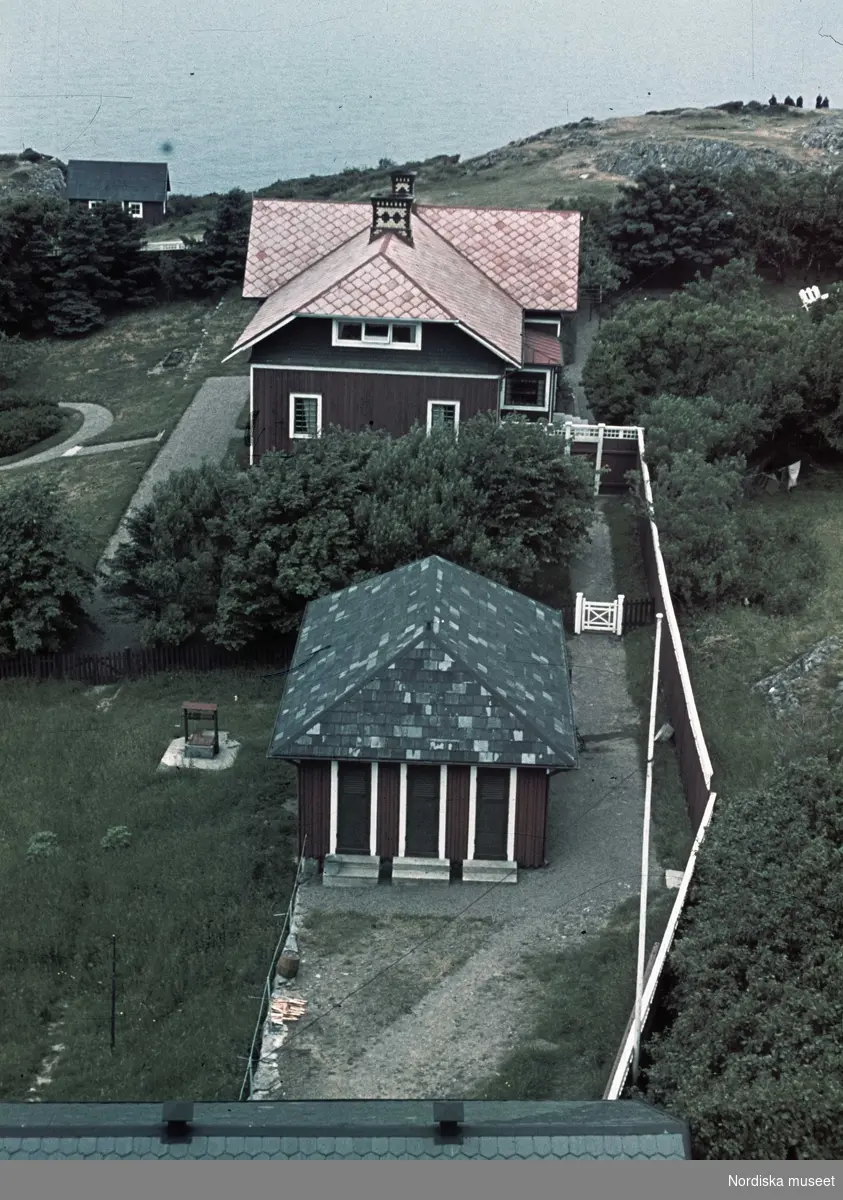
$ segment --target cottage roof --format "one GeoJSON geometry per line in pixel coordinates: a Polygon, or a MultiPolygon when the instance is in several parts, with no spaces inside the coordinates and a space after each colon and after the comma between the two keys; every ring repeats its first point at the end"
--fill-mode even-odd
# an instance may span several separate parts
{"type": "Polygon", "coordinates": [[[434,555],[309,603],[305,613],[268,754],[280,758],[350,758],[572,768],[578,765],[573,709],[561,613],[434,555]]]}
{"type": "Polygon", "coordinates": [[[560,339],[551,333],[530,329],[526,329],[524,334],[523,349],[523,364],[562,365],[562,349],[560,339]]]}
{"type": "Polygon", "coordinates": [[[0,1160],[253,1159],[487,1159],[620,1159],[655,1160],[691,1158],[688,1126],[640,1101],[544,1102],[465,1102],[460,1141],[448,1142],[438,1136],[431,1102],[357,1101],[195,1103],[188,1131],[173,1141],[164,1136],[161,1105],[148,1103],[0,1103],[0,1160]]]}
{"type": "Polygon", "coordinates": [[[522,351],[522,311],[520,306],[470,262],[462,258],[446,240],[424,225],[414,228],[414,247],[393,233],[370,242],[368,229],[342,244],[281,287],[264,304],[236,342],[232,355],[249,347],[297,315],[357,317],[454,322],[512,363],[520,364],[522,351]]]}
{"type": "MultiPolygon", "coordinates": [[[[580,217],[578,212],[442,206],[415,204],[412,221],[414,237],[423,226],[434,231],[526,310],[573,311],[577,309],[580,217]]],[[[253,208],[243,296],[249,298],[267,298],[313,264],[370,227],[372,211],[369,203],[255,200],[253,208]]]]}
{"type": "Polygon", "coordinates": [[[167,162],[125,162],[82,160],[69,160],[67,167],[67,196],[69,200],[91,200],[137,202],[164,202],[170,189],[168,166],[167,162]]]}

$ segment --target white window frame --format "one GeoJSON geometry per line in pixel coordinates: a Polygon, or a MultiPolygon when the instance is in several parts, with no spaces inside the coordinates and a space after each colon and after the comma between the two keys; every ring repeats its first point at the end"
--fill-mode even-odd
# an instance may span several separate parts
{"type": "Polygon", "coordinates": [[[124,211],[127,211],[132,218],[136,219],[143,219],[143,202],[124,202],[123,205],[124,211]],[[137,212],[133,212],[132,209],[134,205],[140,210],[137,212]]]}
{"type": "Polygon", "coordinates": [[[289,393],[289,437],[294,440],[312,440],[314,436],[319,437],[322,431],[322,395],[313,393],[289,393]],[[317,400],[317,430],[315,435],[298,433],[295,432],[295,402],[299,399],[317,400]]]}
{"type": "Polygon", "coordinates": [[[562,327],[562,323],[560,319],[552,318],[530,317],[525,317],[525,327],[536,325],[549,325],[554,327],[557,338],[561,338],[562,327]]]}
{"type": "Polygon", "coordinates": [[[106,203],[102,200],[88,200],[88,209],[92,210],[106,203]]]}
{"type": "Polygon", "coordinates": [[[549,410],[551,402],[551,379],[553,374],[552,370],[544,371],[540,369],[532,370],[528,368],[523,368],[516,373],[523,374],[545,375],[545,397],[543,405],[513,405],[505,402],[506,390],[506,378],[504,378],[503,385],[501,411],[514,412],[536,412],[543,413],[549,410]]]}
{"type": "Polygon", "coordinates": [[[451,406],[454,410],[454,424],[453,428],[456,436],[459,427],[460,413],[460,401],[445,399],[433,399],[427,401],[427,417],[426,430],[429,435],[433,429],[432,418],[433,407],[437,405],[444,405],[451,406]]]}
{"type": "Polygon", "coordinates": [[[420,322],[379,320],[375,318],[365,319],[352,318],[348,319],[332,319],[332,345],[341,347],[394,349],[401,350],[421,350],[422,326],[420,322]],[[416,332],[416,339],[413,343],[393,341],[393,330],[397,327],[413,327],[416,332]],[[387,325],[389,331],[387,339],[366,337],[365,328],[367,324],[387,325]],[[361,339],[341,338],[339,332],[341,325],[361,325],[361,339]]]}

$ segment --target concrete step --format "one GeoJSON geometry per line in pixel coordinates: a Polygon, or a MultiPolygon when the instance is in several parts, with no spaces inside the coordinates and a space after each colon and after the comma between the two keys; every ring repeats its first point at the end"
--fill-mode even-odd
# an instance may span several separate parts
{"type": "Polygon", "coordinates": [[[462,865],[462,882],[495,883],[518,883],[517,865],[515,862],[483,860],[465,860],[462,865]]]}
{"type": "Polygon", "coordinates": [[[392,868],[392,883],[413,882],[439,882],[450,883],[450,862],[445,858],[411,857],[394,857],[392,868]]]}
{"type": "Polygon", "coordinates": [[[323,879],[323,887],[353,887],[377,885],[380,871],[380,860],[378,856],[360,855],[327,855],[324,862],[323,879]]]}

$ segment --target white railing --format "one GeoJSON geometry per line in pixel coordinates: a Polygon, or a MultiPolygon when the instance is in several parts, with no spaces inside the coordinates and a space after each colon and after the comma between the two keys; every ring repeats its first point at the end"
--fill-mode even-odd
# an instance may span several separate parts
{"type": "Polygon", "coordinates": [[[586,632],[605,632],[621,635],[622,631],[624,595],[620,594],[614,602],[599,602],[586,600],[583,593],[577,593],[576,597],[574,631],[576,635],[586,632]]]}

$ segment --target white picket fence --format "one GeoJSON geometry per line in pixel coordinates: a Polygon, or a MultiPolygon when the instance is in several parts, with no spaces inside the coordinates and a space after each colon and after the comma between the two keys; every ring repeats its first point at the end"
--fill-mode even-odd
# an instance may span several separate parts
{"type": "Polygon", "coordinates": [[[586,600],[582,592],[576,594],[574,634],[581,634],[587,632],[601,632],[621,635],[623,627],[623,616],[624,594],[619,595],[614,602],[592,601],[586,600]]]}

